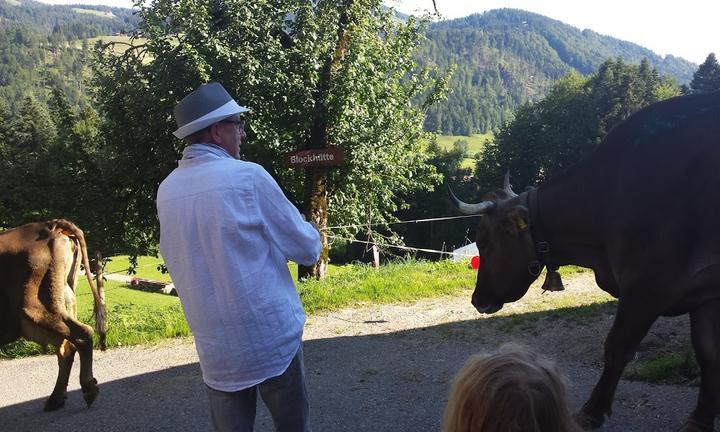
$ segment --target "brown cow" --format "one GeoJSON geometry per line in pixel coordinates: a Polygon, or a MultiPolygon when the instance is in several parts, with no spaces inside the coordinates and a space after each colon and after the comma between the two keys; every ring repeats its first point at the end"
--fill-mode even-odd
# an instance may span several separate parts
{"type": "Polygon", "coordinates": [[[42,223],[30,223],[0,233],[0,346],[22,337],[44,345],[51,344],[56,346],[59,369],[56,385],[44,408],[47,412],[64,407],[69,377],[76,350],[80,356],[80,382],[84,398],[88,407],[94,402],[99,390],[92,371],[93,329],[76,319],[75,291],[81,258],[94,298],[94,315],[101,349],[105,349],[105,316],[104,293],[96,287],[90,275],[86,244],[82,231],[71,222],[57,219],[42,223]]]}
{"type": "Polygon", "coordinates": [[[578,418],[586,428],[599,427],[610,413],[616,388],[622,372],[649,329],[659,316],[690,315],[692,344],[701,369],[701,384],[696,408],[689,417],[682,431],[711,431],[720,406],[720,188],[720,92],[673,98],[647,107],[614,128],[588,158],[530,191],[515,195],[508,182],[487,200],[476,204],[463,203],[452,196],[456,205],[465,213],[485,214],[478,226],[476,241],[483,263],[478,275],[472,302],[480,313],[495,313],[506,303],[521,299],[544,266],[549,270],[544,289],[562,290],[557,266],[574,264],[593,269],[598,287],[618,298],[617,314],[605,343],[605,366],[600,378],[578,418]]]}

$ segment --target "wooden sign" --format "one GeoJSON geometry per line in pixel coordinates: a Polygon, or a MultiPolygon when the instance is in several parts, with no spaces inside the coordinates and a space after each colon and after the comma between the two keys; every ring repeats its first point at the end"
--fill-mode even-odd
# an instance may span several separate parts
{"type": "Polygon", "coordinates": [[[301,150],[285,154],[284,157],[284,163],[286,167],[301,168],[320,166],[334,166],[339,165],[341,161],[346,157],[343,148],[333,147],[331,148],[301,150]]]}

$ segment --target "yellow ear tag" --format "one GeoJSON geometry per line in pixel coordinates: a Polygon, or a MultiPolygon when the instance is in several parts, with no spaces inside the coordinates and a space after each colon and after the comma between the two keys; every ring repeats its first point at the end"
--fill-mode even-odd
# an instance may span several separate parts
{"type": "Polygon", "coordinates": [[[527,224],[526,223],[523,218],[519,217],[516,218],[516,223],[518,227],[522,230],[524,230],[528,228],[527,224]]]}

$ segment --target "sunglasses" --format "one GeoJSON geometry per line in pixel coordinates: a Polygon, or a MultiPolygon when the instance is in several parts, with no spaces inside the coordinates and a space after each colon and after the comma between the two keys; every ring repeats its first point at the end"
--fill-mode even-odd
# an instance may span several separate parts
{"type": "Polygon", "coordinates": [[[240,129],[244,129],[244,128],[246,124],[246,120],[245,118],[241,118],[238,120],[231,119],[221,120],[220,123],[232,124],[235,125],[240,129]]]}

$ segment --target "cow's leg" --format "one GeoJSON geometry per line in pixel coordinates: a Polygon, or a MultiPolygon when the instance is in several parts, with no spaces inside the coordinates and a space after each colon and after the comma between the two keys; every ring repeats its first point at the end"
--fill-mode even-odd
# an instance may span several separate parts
{"type": "Polygon", "coordinates": [[[715,418],[720,411],[720,301],[705,303],[690,313],[692,342],[698,363],[701,369],[701,380],[697,406],[681,430],[685,432],[712,432],[715,418]]]}
{"type": "MultiPolygon", "coordinates": [[[[23,335],[27,338],[42,344],[52,344],[58,346],[62,345],[64,340],[70,341],[77,350],[80,357],[80,382],[83,395],[88,407],[93,403],[99,391],[92,370],[92,338],[93,332],[91,328],[66,315],[48,313],[45,308],[38,306],[34,308],[30,307],[25,309],[25,318],[22,323],[23,335]]],[[[59,376],[57,382],[61,384],[66,380],[59,376]]],[[[62,390],[57,387],[53,394],[62,390]]],[[[69,371],[70,364],[66,364],[69,371]]],[[[61,373],[63,365],[61,363],[61,373]]]]}
{"type": "Polygon", "coordinates": [[[0,347],[16,340],[20,337],[21,334],[19,324],[19,320],[15,319],[13,323],[12,317],[9,314],[0,316],[0,347]]]}
{"type": "Polygon", "coordinates": [[[9,298],[0,293],[0,347],[16,340],[20,337],[20,331],[19,320],[16,314],[13,313],[9,298]]]}
{"type": "MultiPolygon", "coordinates": [[[[55,387],[45,406],[45,411],[52,411],[63,407],[66,399],[66,391],[76,351],[75,347],[69,340],[65,339],[56,347],[56,354],[58,362],[58,375],[55,387]]],[[[70,316],[74,318],[77,316],[77,309],[75,296],[70,286],[66,286],[64,292],[65,309],[70,316]]]]}
{"type": "Polygon", "coordinates": [[[605,362],[602,374],[594,388],[590,397],[576,416],[577,421],[585,430],[598,428],[604,423],[605,415],[610,416],[612,412],[611,408],[618,382],[625,367],[632,359],[638,346],[657,317],[656,315],[650,315],[641,307],[633,302],[625,302],[621,300],[618,305],[617,314],[604,345],[605,362]]]}
{"type": "Polygon", "coordinates": [[[72,367],[74,360],[76,349],[68,340],[63,340],[56,350],[56,354],[58,361],[58,375],[55,387],[49,398],[46,402],[44,411],[52,411],[63,407],[66,399],[66,392],[72,367]]]}

